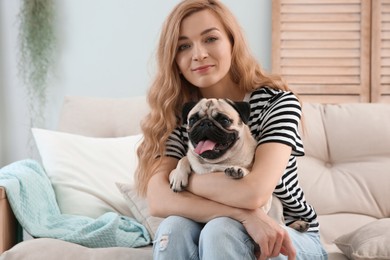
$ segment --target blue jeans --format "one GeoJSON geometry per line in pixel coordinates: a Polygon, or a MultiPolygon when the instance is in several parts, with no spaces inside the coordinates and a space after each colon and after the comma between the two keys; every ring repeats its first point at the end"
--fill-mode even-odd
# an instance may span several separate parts
{"type": "MultiPolygon", "coordinates": [[[[256,259],[254,252],[255,250],[255,244],[241,223],[228,217],[222,217],[214,219],[205,224],[198,223],[189,219],[177,216],[172,216],[165,219],[160,225],[157,231],[156,238],[153,244],[153,259],[186,260],[196,259],[225,260],[230,259],[234,260],[239,259],[256,259]]],[[[310,232],[302,233],[287,227],[286,227],[297,253],[297,259],[302,260],[327,259],[327,255],[320,242],[319,234],[310,232]]],[[[272,259],[287,259],[287,257],[281,255],[272,259]]]]}

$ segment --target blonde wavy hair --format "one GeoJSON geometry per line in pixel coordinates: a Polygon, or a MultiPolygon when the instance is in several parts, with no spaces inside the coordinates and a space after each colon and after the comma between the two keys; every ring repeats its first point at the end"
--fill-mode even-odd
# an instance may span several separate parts
{"type": "Polygon", "coordinates": [[[181,22],[187,17],[194,13],[207,9],[214,13],[221,21],[228,35],[232,45],[232,64],[230,70],[230,76],[243,92],[247,92],[262,86],[267,86],[278,89],[288,90],[287,86],[278,76],[266,75],[250,52],[242,31],[233,14],[219,0],[184,0],[176,6],[166,19],[161,32],[157,52],[157,74],[149,90],[147,98],[150,108],[150,112],[141,124],[144,138],[137,151],[139,163],[136,173],[136,183],[139,195],[146,196],[148,182],[157,169],[165,150],[165,144],[170,134],[180,122],[180,112],[183,104],[191,100],[198,100],[201,96],[198,88],[189,83],[179,72],[175,59],[178,47],[178,42],[181,22]]]}

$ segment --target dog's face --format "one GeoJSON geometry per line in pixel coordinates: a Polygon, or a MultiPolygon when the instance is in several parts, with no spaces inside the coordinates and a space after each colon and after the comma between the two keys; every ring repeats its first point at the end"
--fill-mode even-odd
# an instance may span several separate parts
{"type": "Polygon", "coordinates": [[[187,129],[189,137],[189,149],[196,155],[202,158],[206,161],[215,163],[225,158],[228,150],[234,149],[236,143],[242,141],[243,129],[248,120],[250,110],[249,103],[245,102],[234,102],[224,99],[203,99],[196,103],[189,103],[184,106],[183,111],[183,118],[187,123],[187,129]]]}

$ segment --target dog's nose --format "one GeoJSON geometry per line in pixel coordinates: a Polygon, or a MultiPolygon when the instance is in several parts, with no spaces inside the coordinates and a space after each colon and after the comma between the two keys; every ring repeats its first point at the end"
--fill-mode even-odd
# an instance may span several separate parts
{"type": "Polygon", "coordinates": [[[202,127],[211,127],[213,125],[211,121],[209,120],[205,120],[201,122],[200,125],[202,127]]]}

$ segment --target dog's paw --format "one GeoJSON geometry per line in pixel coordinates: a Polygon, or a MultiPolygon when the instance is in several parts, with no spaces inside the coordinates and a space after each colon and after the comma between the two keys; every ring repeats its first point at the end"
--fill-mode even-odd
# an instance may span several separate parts
{"type": "Polygon", "coordinates": [[[309,223],[305,221],[301,220],[298,220],[294,222],[290,225],[289,226],[294,229],[300,232],[306,232],[309,228],[309,223]]]}
{"type": "Polygon", "coordinates": [[[188,185],[188,177],[189,177],[187,173],[184,173],[177,169],[175,169],[169,174],[170,188],[175,192],[180,192],[184,190],[188,185]]]}
{"type": "Polygon", "coordinates": [[[225,175],[226,175],[234,179],[238,179],[242,178],[246,175],[248,174],[248,170],[244,168],[238,167],[234,167],[234,166],[225,169],[225,175]]]}

